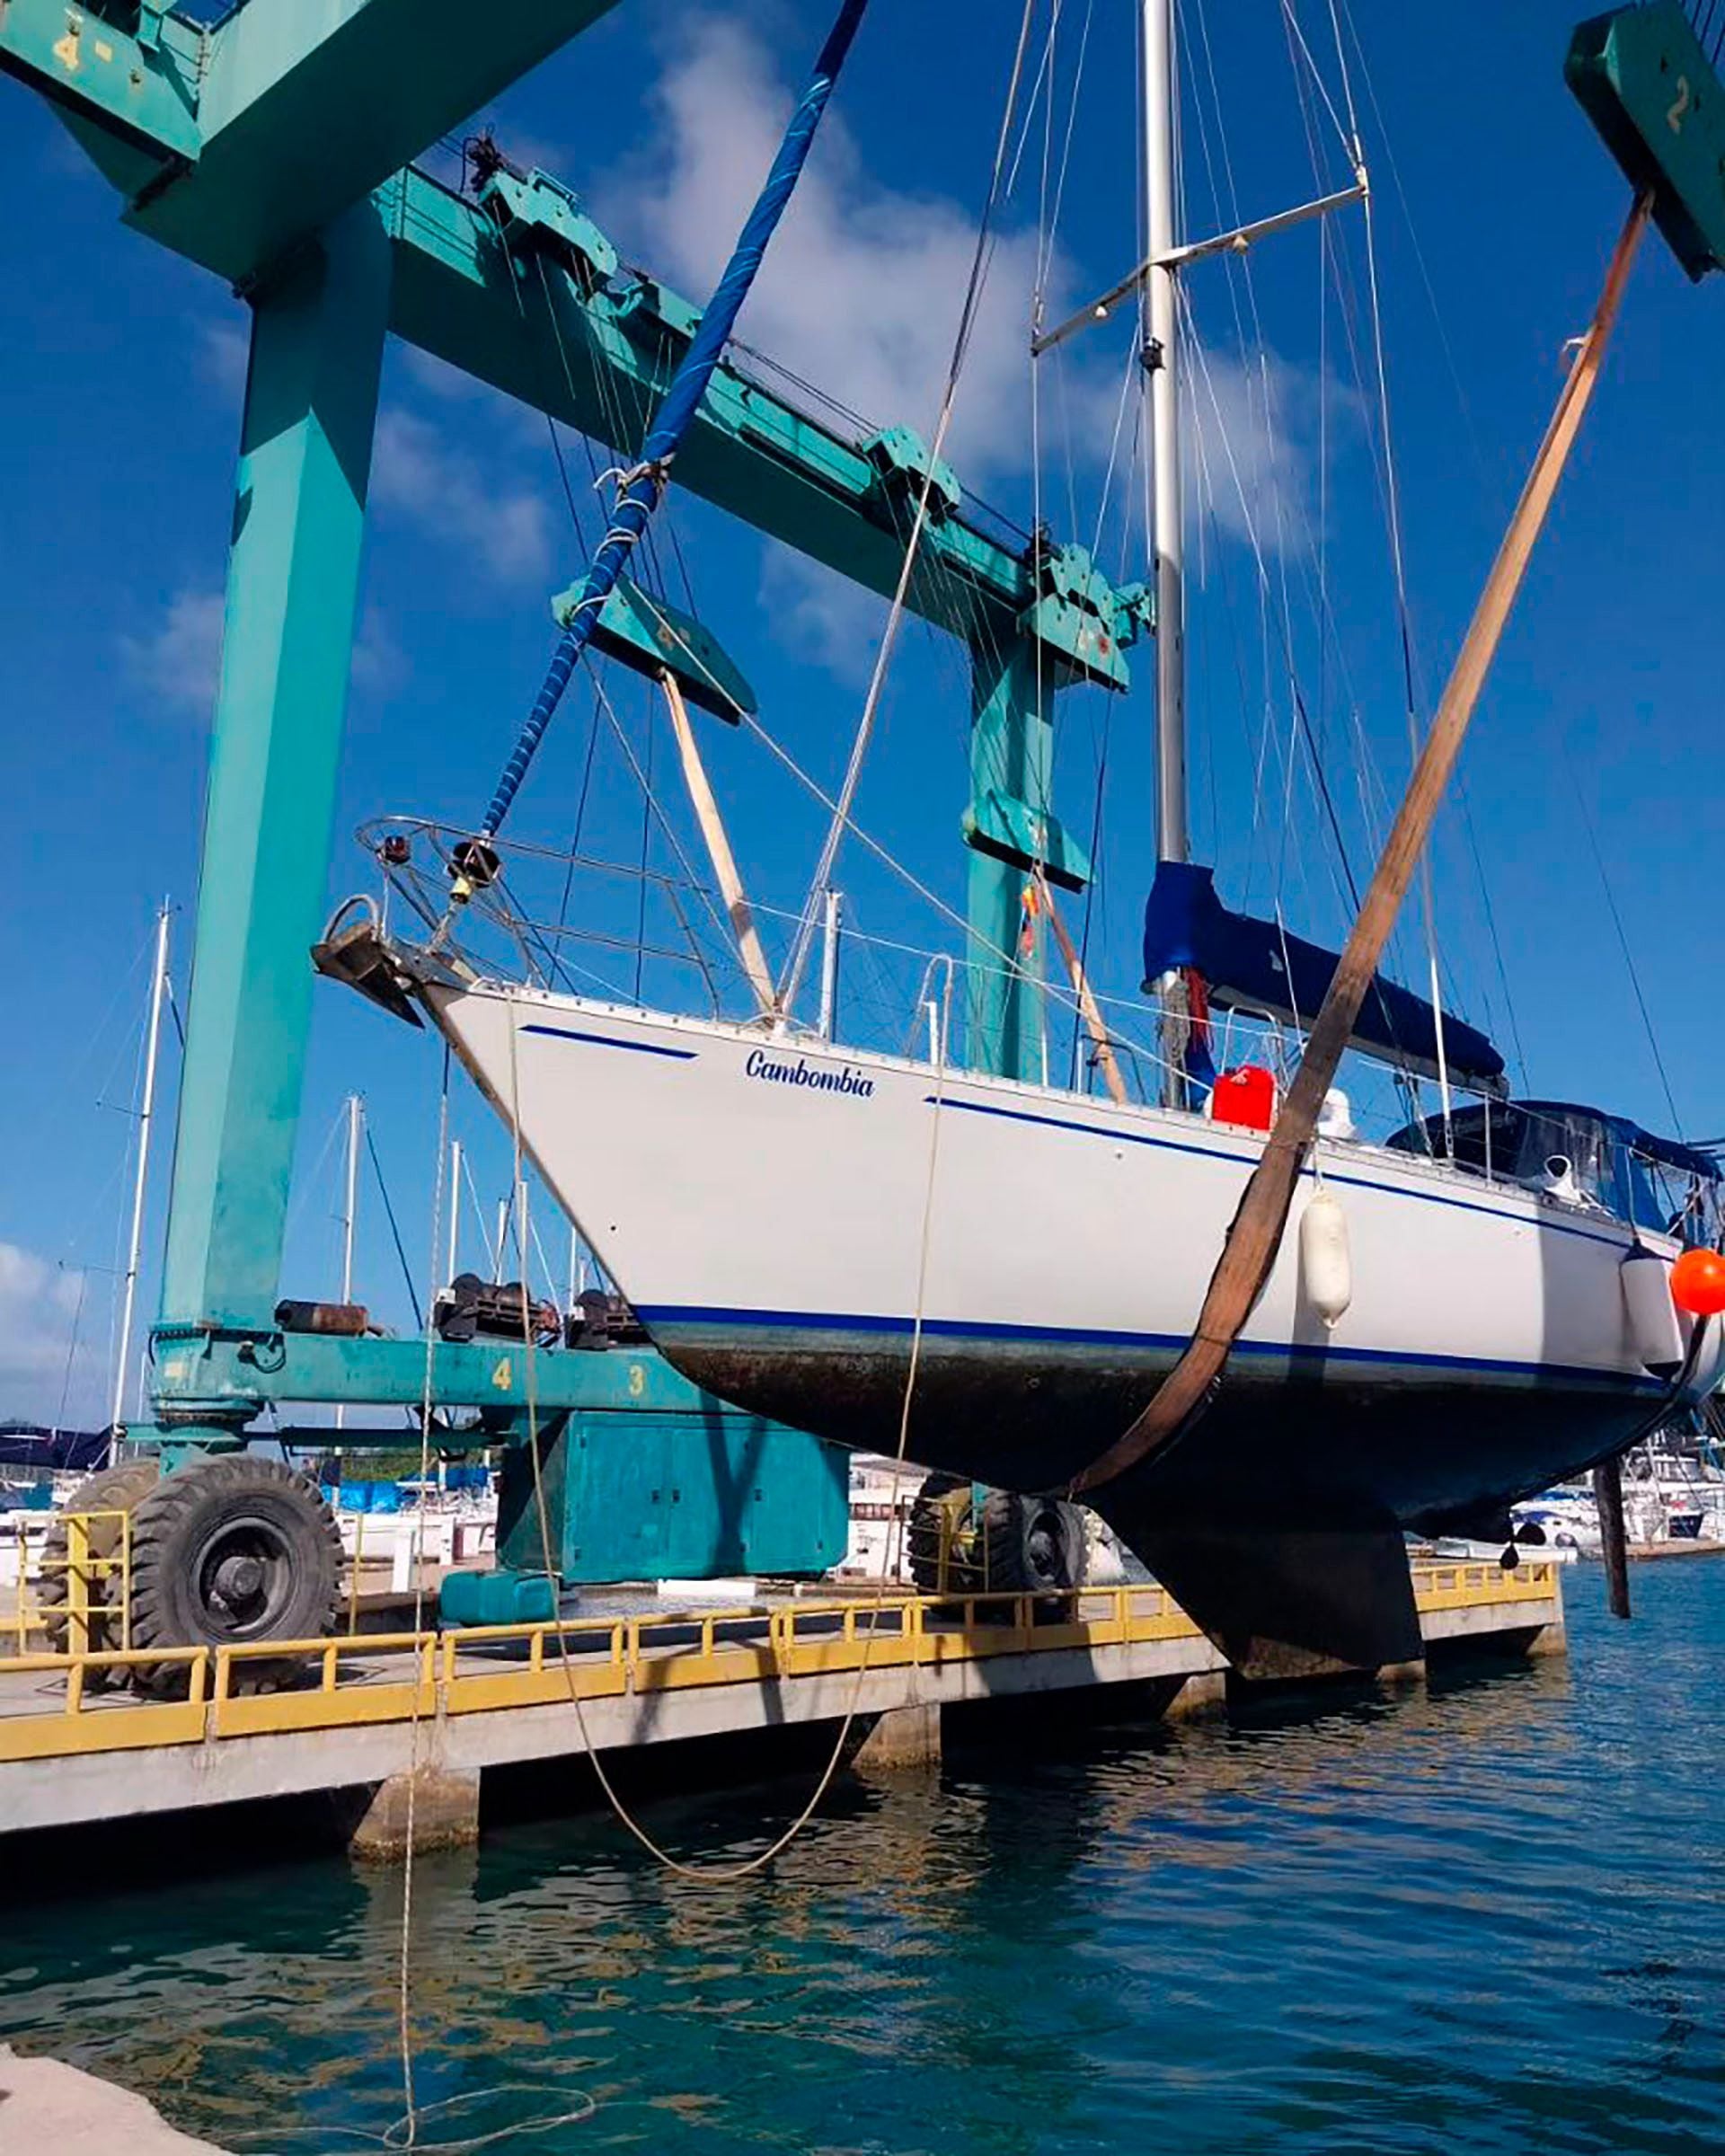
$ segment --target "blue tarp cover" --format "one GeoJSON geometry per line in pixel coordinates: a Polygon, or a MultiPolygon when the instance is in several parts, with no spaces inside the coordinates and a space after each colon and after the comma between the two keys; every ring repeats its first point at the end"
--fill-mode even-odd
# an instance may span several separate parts
{"type": "MultiPolygon", "coordinates": [[[[1145,909],[1145,986],[1172,969],[1194,968],[1203,978],[1211,1003],[1221,1007],[1262,1012],[1286,1022],[1309,1027],[1318,1012],[1338,963],[1338,954],[1285,932],[1279,924],[1233,913],[1224,906],[1214,888],[1214,870],[1205,865],[1161,862],[1145,909]]],[[[1438,1073],[1437,1026],[1430,1003],[1379,975],[1363,1002],[1350,1045],[1363,1052],[1426,1075],[1438,1073]]],[[[1492,1093],[1503,1090],[1505,1063],[1492,1044],[1481,1031],[1446,1012],[1443,1019],[1445,1059],[1451,1077],[1492,1093]]]]}
{"type": "Polygon", "coordinates": [[[75,1471],[93,1471],[102,1465],[109,1447],[109,1433],[65,1430],[21,1422],[0,1423],[0,1465],[75,1471]]]}

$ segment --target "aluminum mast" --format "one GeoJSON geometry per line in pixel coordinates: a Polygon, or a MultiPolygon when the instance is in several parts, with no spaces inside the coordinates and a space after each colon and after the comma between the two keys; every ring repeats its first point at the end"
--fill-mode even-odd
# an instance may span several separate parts
{"type": "Polygon", "coordinates": [[[1179,244],[1176,165],[1177,73],[1173,0],[1143,0],[1142,22],[1146,270],[1144,287],[1145,363],[1148,371],[1153,468],[1152,543],[1155,579],[1157,836],[1159,859],[1180,862],[1189,859],[1183,591],[1183,517],[1181,451],[1178,269],[1164,261],[1179,244]]]}
{"type": "Polygon", "coordinates": [[[141,1251],[160,1041],[161,1015],[166,990],[172,906],[164,899],[158,912],[142,1094],[139,1109],[137,1144],[129,1242],[114,1377],[108,1463],[112,1464],[123,1416],[141,1251]]]}

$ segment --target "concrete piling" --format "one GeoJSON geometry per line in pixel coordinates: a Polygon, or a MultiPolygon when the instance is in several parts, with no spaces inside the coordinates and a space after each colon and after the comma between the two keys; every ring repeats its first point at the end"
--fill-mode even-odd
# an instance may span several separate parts
{"type": "Polygon", "coordinates": [[[363,1861],[394,1862],[410,1854],[470,1846],[479,1840],[481,1778],[478,1772],[453,1772],[442,1768],[423,1765],[411,1772],[390,1777],[377,1786],[349,1839],[349,1853],[363,1861]]]}

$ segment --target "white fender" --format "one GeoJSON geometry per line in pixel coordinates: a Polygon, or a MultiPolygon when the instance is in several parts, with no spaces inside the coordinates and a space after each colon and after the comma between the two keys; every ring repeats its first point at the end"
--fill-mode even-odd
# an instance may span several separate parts
{"type": "Polygon", "coordinates": [[[1352,1300],[1351,1259],[1346,1215],[1340,1201],[1329,1191],[1322,1188],[1314,1193],[1302,1214],[1299,1229],[1301,1281],[1305,1297],[1328,1329],[1334,1329],[1352,1300]]]}
{"type": "Polygon", "coordinates": [[[1636,1250],[1624,1258],[1619,1268],[1628,1339],[1640,1360],[1651,1374],[1674,1374],[1685,1357],[1685,1338],[1670,1293],[1670,1261],[1650,1250],[1636,1250]]]}

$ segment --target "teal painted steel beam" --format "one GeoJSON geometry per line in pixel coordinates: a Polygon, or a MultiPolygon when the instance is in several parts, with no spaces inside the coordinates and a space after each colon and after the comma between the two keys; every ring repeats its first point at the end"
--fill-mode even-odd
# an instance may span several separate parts
{"type": "Polygon", "coordinates": [[[0,5],[0,66],[52,101],[106,176],[128,197],[127,221],[237,285],[248,282],[607,13],[618,0],[490,0],[477,21],[470,0],[305,0],[243,6],[212,27],[149,8],[132,34],[69,0],[4,0],[0,5]]]}
{"type": "MultiPolygon", "coordinates": [[[[491,215],[422,173],[398,173],[379,197],[398,251],[391,327],[408,342],[626,455],[634,453],[683,346],[678,327],[695,314],[686,302],[644,277],[616,289],[597,284],[569,249],[518,241],[512,258],[491,215]]],[[[880,471],[858,445],[859,429],[807,411],[730,362],[721,367],[677,460],[677,482],[868,588],[889,596],[897,586],[914,494],[880,471]]],[[[914,579],[909,601],[915,610],[960,636],[1005,636],[1035,595],[1020,538],[993,532],[961,513],[930,526],[924,543],[930,569],[914,579]]]]}
{"type": "Polygon", "coordinates": [[[1654,0],[1654,4],[1623,7],[1580,24],[1574,33],[1565,68],[1567,81],[1633,188],[1652,192],[1654,220],[1686,272],[1694,280],[1725,267],[1725,88],[1688,15],[1676,0],[1654,0]]]}
{"type": "MultiPolygon", "coordinates": [[[[243,1424],[272,1402],[325,1402],[417,1409],[424,1400],[428,1351],[422,1339],[342,1338],[276,1331],[268,1325],[255,1332],[163,1324],[152,1336],[157,1409],[167,1420],[243,1424]]],[[[688,1410],[710,1403],[712,1398],[681,1376],[653,1350],[535,1350],[532,1371],[535,1407],[547,1414],[568,1409],[688,1410]]],[[[436,1341],[431,1350],[430,1394],[433,1406],[481,1408],[508,1418],[526,1414],[528,1368],[522,1343],[496,1339],[457,1344],[436,1341]]]]}
{"type": "Polygon", "coordinates": [[[305,1063],[313,977],[307,956],[323,913],[336,773],[344,716],[377,390],[387,316],[390,248],[369,200],[346,214],[255,306],[230,557],[221,676],[215,723],[162,1306],[164,1321],[270,1327],[272,1321],[305,1063]]]}
{"type": "MultiPolygon", "coordinates": [[[[499,185],[485,209],[411,168],[385,180],[376,197],[397,252],[391,329],[425,351],[628,455],[638,445],[698,310],[644,274],[612,284],[617,253],[560,184],[543,176],[499,185]]],[[[128,105],[130,74],[158,91],[164,69],[193,66],[182,49],[186,29],[170,17],[158,55],[113,33],[111,64],[87,57],[73,72],[51,61],[49,28],[66,21],[65,0],[13,0],[0,16],[0,59],[65,105],[74,131],[133,203],[131,223],[234,281],[243,281],[315,194],[298,168],[301,140],[320,150],[318,127],[296,133],[284,166],[272,163],[269,144],[232,133],[258,102],[208,89],[204,105],[233,115],[210,140],[177,104],[128,105]],[[261,189],[287,203],[266,235],[254,199],[261,189]]],[[[836,416],[807,411],[764,378],[721,367],[678,460],[677,482],[877,593],[895,589],[920,473],[896,451],[915,438],[897,429],[871,437],[836,416]]],[[[1084,623],[1061,591],[1039,592],[1022,536],[975,516],[945,473],[908,597],[912,609],[967,641],[1007,645],[1033,605],[1031,630],[1065,661],[1058,676],[1128,684],[1119,649],[1133,634],[1129,606],[1085,563],[1095,619],[1084,623]]],[[[385,20],[385,0],[324,0],[342,26],[308,46],[303,66],[313,71],[349,48],[341,40],[385,20]]],[[[613,0],[567,0],[558,13],[566,38],[613,0]]],[[[278,12],[243,8],[219,38],[278,12]]],[[[300,77],[281,54],[285,101],[300,77]]],[[[234,76],[265,72],[254,56],[234,76]]]]}
{"type": "Polygon", "coordinates": [[[165,168],[176,169],[197,159],[202,139],[197,119],[198,85],[206,49],[206,32],[171,18],[154,49],[68,0],[7,0],[0,9],[0,73],[10,74],[47,98],[67,119],[79,121],[78,136],[112,181],[128,194],[165,168]]]}
{"type": "MultiPolygon", "coordinates": [[[[382,212],[397,246],[391,328],[408,342],[628,456],[637,451],[654,403],[669,380],[698,310],[644,272],[618,272],[616,252],[560,184],[537,174],[479,206],[418,171],[405,171],[379,192],[382,212]]],[[[736,357],[719,369],[676,462],[677,483],[883,596],[895,591],[922,478],[922,447],[907,429],[875,430],[775,386],[770,374],[736,357]]],[[[998,658],[1021,638],[1040,642],[1051,688],[1086,679],[1119,690],[1130,684],[1123,652],[1147,619],[1140,591],[1116,591],[1078,549],[1045,548],[1039,560],[1023,535],[975,509],[942,464],[907,598],[911,610],[998,658]]]]}
{"type": "Polygon", "coordinates": [[[1021,641],[1002,658],[973,653],[973,715],[969,748],[974,817],[967,821],[971,847],[967,898],[971,963],[966,983],[966,1061],[971,1068],[1037,1083],[1043,1078],[1043,997],[1037,959],[1029,954],[1017,964],[1025,922],[1026,869],[975,844],[974,804],[994,793],[1025,804],[1032,815],[1047,815],[1052,780],[1053,730],[1048,716],[1048,684],[1039,676],[1035,646],[1021,641]]]}
{"type": "Polygon", "coordinates": [[[240,279],[309,235],[612,10],[616,0],[293,0],[288,6],[253,2],[212,29],[197,112],[202,145],[195,168],[172,180],[130,216],[137,227],[240,279]]]}

